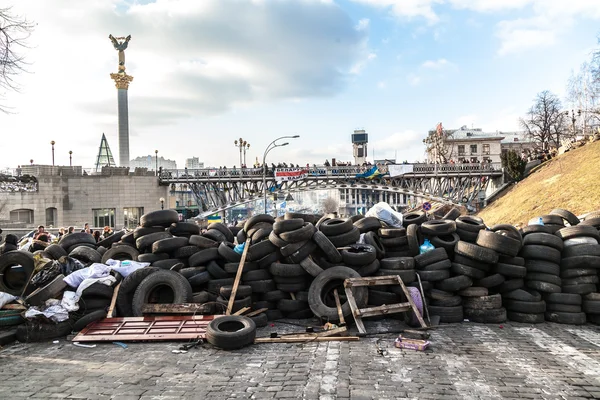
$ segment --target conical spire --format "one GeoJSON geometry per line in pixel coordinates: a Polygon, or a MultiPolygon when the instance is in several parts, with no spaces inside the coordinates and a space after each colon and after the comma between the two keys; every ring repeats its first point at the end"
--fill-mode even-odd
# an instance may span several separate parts
{"type": "Polygon", "coordinates": [[[100,145],[95,168],[95,172],[101,171],[102,167],[107,166],[116,166],[113,156],[104,133],[103,132],[100,145]]]}

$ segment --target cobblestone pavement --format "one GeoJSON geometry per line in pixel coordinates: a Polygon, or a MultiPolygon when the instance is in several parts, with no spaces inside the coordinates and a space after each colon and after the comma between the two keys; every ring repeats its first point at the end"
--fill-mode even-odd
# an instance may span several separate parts
{"type": "MultiPolygon", "coordinates": [[[[166,399],[299,398],[312,399],[483,398],[487,399],[506,398],[600,398],[600,327],[589,325],[580,327],[548,323],[533,326],[508,322],[502,326],[465,323],[438,327],[431,334],[432,347],[426,352],[395,349],[392,342],[396,335],[388,334],[363,338],[358,342],[331,342],[292,344],[262,344],[228,352],[208,347],[192,349],[186,354],[171,353],[180,346],[176,343],[147,343],[129,344],[127,350],[113,344],[100,344],[94,349],[78,348],[61,338],[60,343],[16,344],[0,350],[0,399],[35,398],[105,399],[166,399]],[[383,355],[378,354],[378,347],[383,348],[383,355]]],[[[259,332],[263,337],[270,331],[281,332],[291,327],[277,324],[259,332]]]]}

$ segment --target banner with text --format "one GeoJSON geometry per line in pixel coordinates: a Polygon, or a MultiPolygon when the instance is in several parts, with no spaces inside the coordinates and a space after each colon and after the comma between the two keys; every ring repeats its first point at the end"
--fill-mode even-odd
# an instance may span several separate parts
{"type": "Polygon", "coordinates": [[[294,181],[304,179],[308,176],[308,170],[305,168],[275,168],[275,179],[277,182],[290,181],[294,181]]]}
{"type": "Polygon", "coordinates": [[[387,165],[390,176],[391,177],[399,176],[402,175],[413,172],[413,165],[411,164],[403,164],[399,165],[387,165]]]}

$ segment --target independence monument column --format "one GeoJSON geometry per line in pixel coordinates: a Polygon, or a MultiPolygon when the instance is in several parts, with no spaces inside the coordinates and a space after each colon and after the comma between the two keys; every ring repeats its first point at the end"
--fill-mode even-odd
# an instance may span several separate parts
{"type": "Polygon", "coordinates": [[[118,91],[118,132],[119,154],[119,167],[128,167],[130,158],[129,155],[129,137],[128,114],[128,89],[129,83],[133,80],[132,76],[126,74],[125,69],[125,56],[124,51],[127,47],[132,35],[125,37],[114,37],[109,34],[109,38],[112,42],[114,47],[118,52],[119,60],[118,73],[111,73],[110,76],[115,82],[116,87],[118,91]]]}

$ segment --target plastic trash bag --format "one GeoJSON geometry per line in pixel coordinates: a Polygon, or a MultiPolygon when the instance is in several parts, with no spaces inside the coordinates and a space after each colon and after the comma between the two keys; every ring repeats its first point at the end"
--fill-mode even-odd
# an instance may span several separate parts
{"type": "Polygon", "coordinates": [[[129,260],[124,260],[122,261],[110,259],[106,261],[106,265],[110,266],[112,270],[116,271],[124,278],[126,277],[138,269],[149,266],[151,264],[147,262],[140,262],[129,260]]]}
{"type": "Polygon", "coordinates": [[[55,322],[63,322],[69,318],[69,311],[62,307],[60,300],[54,299],[48,299],[45,303],[41,308],[34,306],[29,308],[25,313],[25,318],[32,319],[38,316],[42,315],[51,320],[55,322]]]}
{"type": "Polygon", "coordinates": [[[384,202],[381,202],[376,204],[366,212],[365,217],[374,217],[384,222],[388,225],[395,228],[401,228],[403,221],[402,214],[393,210],[389,204],[384,202]]]}
{"type": "Polygon", "coordinates": [[[71,287],[78,288],[79,286],[84,280],[94,278],[100,278],[108,276],[110,273],[111,267],[107,265],[99,263],[93,263],[91,266],[78,270],[65,277],[63,280],[71,287]]]}
{"type": "Polygon", "coordinates": [[[62,298],[61,302],[61,306],[69,312],[71,312],[79,310],[79,304],[78,306],[79,297],[75,292],[71,291],[65,291],[62,298]]]}
{"type": "Polygon", "coordinates": [[[239,254],[243,254],[244,249],[245,245],[246,242],[239,244],[235,246],[233,250],[237,253],[239,254]]]}
{"type": "Polygon", "coordinates": [[[0,308],[4,307],[3,306],[16,300],[18,297],[4,292],[0,292],[0,308]]]}

